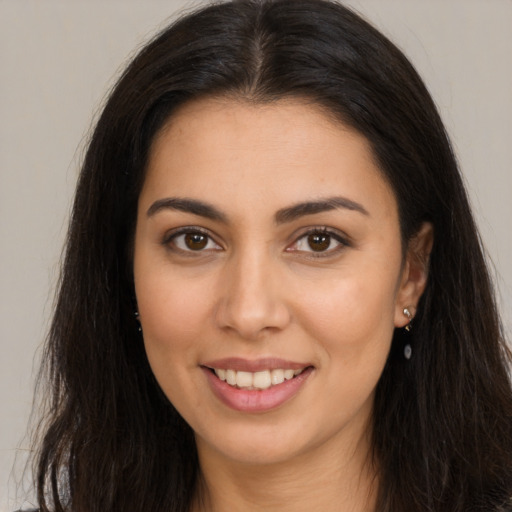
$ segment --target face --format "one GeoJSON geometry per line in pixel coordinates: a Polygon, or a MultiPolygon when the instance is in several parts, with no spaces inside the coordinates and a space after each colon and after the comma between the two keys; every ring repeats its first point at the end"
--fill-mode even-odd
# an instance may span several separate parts
{"type": "Polygon", "coordinates": [[[209,99],[187,104],[170,120],[154,142],[139,204],[134,253],[135,288],[146,350],[152,370],[165,394],[195,432],[199,451],[243,463],[278,463],[330,446],[339,451],[344,446],[353,446],[368,434],[374,391],[388,354],[394,328],[408,323],[401,310],[416,303],[419,288],[411,282],[410,261],[403,260],[396,200],[373,159],[368,143],[361,135],[329,119],[319,108],[296,101],[282,101],[262,107],[225,99],[209,99]]]}

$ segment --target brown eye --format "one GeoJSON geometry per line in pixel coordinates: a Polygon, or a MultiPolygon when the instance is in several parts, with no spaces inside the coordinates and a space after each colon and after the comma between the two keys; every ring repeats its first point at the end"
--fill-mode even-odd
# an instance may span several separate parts
{"type": "Polygon", "coordinates": [[[286,252],[294,252],[302,254],[303,256],[316,257],[335,257],[339,254],[346,248],[351,246],[350,242],[340,233],[330,228],[324,227],[320,227],[317,229],[313,228],[295,240],[295,242],[286,248],[286,252]]]}
{"type": "Polygon", "coordinates": [[[325,251],[330,247],[331,241],[331,237],[329,234],[321,233],[313,233],[307,236],[307,241],[308,245],[312,251],[319,252],[325,251]]]}
{"type": "Polygon", "coordinates": [[[207,246],[208,242],[208,236],[201,233],[188,233],[184,235],[184,242],[187,248],[194,251],[202,250],[207,246]]]}
{"type": "Polygon", "coordinates": [[[176,250],[183,253],[198,253],[216,251],[222,250],[222,247],[218,245],[208,233],[204,233],[198,229],[189,228],[187,227],[173,234],[164,240],[164,244],[172,250],[176,250]]]}

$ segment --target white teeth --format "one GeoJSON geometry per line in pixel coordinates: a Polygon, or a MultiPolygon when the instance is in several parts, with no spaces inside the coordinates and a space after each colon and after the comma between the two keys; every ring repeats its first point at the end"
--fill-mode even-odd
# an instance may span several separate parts
{"type": "Polygon", "coordinates": [[[284,370],[284,376],[285,380],[289,380],[294,377],[294,370],[288,369],[286,370],[284,370]]]}
{"type": "Polygon", "coordinates": [[[226,370],[226,382],[231,385],[233,386],[236,385],[236,374],[237,372],[233,370],[226,370]]]}
{"type": "Polygon", "coordinates": [[[266,389],[270,387],[272,383],[271,380],[271,375],[270,371],[266,370],[268,371],[263,371],[254,373],[253,378],[253,387],[260,389],[266,389]]]}
{"type": "Polygon", "coordinates": [[[252,387],[253,385],[253,374],[249,372],[239,371],[237,372],[236,373],[236,385],[240,388],[248,387],[252,387]]]}
{"type": "Polygon", "coordinates": [[[266,389],[274,385],[282,384],[285,380],[289,380],[303,372],[304,368],[295,370],[289,369],[284,370],[282,369],[267,370],[256,372],[237,371],[229,369],[214,369],[215,373],[220,380],[225,381],[230,385],[245,389],[257,389],[261,390],[266,389]]]}
{"type": "Polygon", "coordinates": [[[277,370],[272,370],[271,375],[271,381],[273,385],[281,384],[284,380],[284,370],[280,369],[275,369],[277,370]]]}
{"type": "Polygon", "coordinates": [[[223,369],[215,369],[215,372],[218,378],[224,381],[226,380],[226,371],[223,369]]]}

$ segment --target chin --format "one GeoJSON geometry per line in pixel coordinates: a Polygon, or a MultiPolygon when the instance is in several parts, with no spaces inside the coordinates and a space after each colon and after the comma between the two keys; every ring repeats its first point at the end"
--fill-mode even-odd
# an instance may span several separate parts
{"type": "Polygon", "coordinates": [[[269,437],[265,439],[258,439],[259,436],[253,436],[248,440],[239,437],[234,444],[228,440],[222,444],[217,441],[216,445],[204,446],[210,444],[196,436],[196,440],[202,449],[213,450],[221,457],[238,465],[253,466],[268,466],[284,464],[300,456],[302,450],[293,442],[288,439],[280,441],[274,437],[269,437]]]}

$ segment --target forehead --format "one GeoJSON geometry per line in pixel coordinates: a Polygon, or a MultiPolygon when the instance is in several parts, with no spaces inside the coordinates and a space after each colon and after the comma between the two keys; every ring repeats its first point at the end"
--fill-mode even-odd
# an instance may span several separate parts
{"type": "Polygon", "coordinates": [[[369,142],[361,135],[349,127],[335,120],[316,105],[297,100],[281,100],[263,105],[225,98],[208,98],[184,104],[169,120],[153,142],[142,196],[192,196],[212,202],[223,202],[230,207],[262,200],[279,208],[284,204],[338,194],[373,203],[383,208],[396,209],[394,196],[376,163],[369,142]]]}

